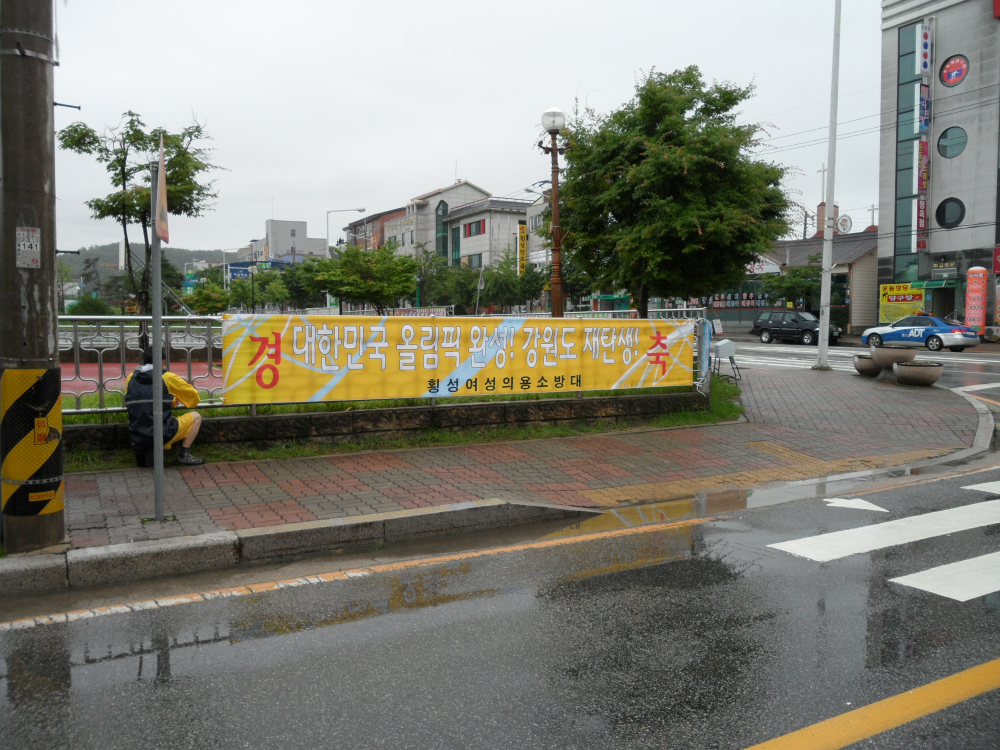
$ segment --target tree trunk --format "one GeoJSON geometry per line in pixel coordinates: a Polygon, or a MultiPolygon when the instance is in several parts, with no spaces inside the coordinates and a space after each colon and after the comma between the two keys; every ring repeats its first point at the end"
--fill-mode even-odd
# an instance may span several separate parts
{"type": "Polygon", "coordinates": [[[640,284],[637,296],[637,305],[638,317],[641,319],[645,319],[649,318],[648,311],[649,295],[647,286],[644,284],[640,284]]]}

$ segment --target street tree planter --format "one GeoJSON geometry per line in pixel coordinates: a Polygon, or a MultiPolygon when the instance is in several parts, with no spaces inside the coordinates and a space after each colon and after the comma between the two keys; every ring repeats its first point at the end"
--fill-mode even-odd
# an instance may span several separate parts
{"type": "Polygon", "coordinates": [[[882,367],[874,361],[871,355],[854,355],[853,359],[855,368],[859,374],[869,377],[876,377],[882,372],[882,367]]]}
{"type": "Polygon", "coordinates": [[[929,387],[938,381],[943,373],[943,363],[934,362],[912,361],[910,362],[896,362],[893,366],[894,373],[899,383],[906,385],[929,387]]]}
{"type": "Polygon", "coordinates": [[[876,379],[886,382],[898,382],[893,370],[893,364],[900,362],[912,362],[916,355],[916,350],[910,347],[888,346],[875,347],[871,345],[870,352],[873,361],[881,367],[881,372],[876,379]]]}

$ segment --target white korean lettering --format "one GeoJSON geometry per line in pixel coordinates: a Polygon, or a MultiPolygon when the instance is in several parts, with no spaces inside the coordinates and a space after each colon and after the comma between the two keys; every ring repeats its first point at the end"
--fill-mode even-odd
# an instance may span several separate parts
{"type": "Polygon", "coordinates": [[[577,355],[570,352],[576,345],[576,343],[571,341],[569,342],[566,341],[566,333],[575,333],[575,327],[566,327],[561,329],[560,334],[560,342],[564,352],[559,354],[559,359],[568,360],[577,359],[577,355]]]}
{"type": "Polygon", "coordinates": [[[415,352],[417,348],[416,344],[412,343],[414,338],[414,330],[411,325],[407,324],[402,327],[401,336],[403,343],[396,345],[396,350],[400,352],[399,359],[399,369],[402,371],[412,371],[416,369],[416,357],[415,352]]]}
{"type": "Polygon", "coordinates": [[[446,351],[444,356],[454,358],[456,368],[460,365],[461,361],[460,347],[461,341],[461,328],[456,326],[442,326],[443,336],[443,340],[441,344],[441,349],[454,349],[454,351],[446,351]]]}
{"type": "Polygon", "coordinates": [[[324,323],[318,332],[317,341],[319,352],[321,356],[320,365],[321,369],[325,372],[336,372],[340,370],[340,366],[335,362],[339,355],[340,341],[339,326],[335,326],[332,330],[324,323]]]}
{"type": "Polygon", "coordinates": [[[364,325],[360,326],[344,326],[344,336],[343,347],[345,351],[357,349],[357,355],[348,354],[347,366],[349,370],[359,370],[364,369],[364,364],[359,361],[363,355],[365,347],[364,334],[364,325]]]}
{"type": "Polygon", "coordinates": [[[382,370],[386,370],[386,356],[382,349],[388,346],[386,335],[386,326],[369,326],[373,334],[380,334],[380,338],[374,339],[368,342],[368,346],[375,351],[368,354],[369,360],[380,360],[382,370]]]}

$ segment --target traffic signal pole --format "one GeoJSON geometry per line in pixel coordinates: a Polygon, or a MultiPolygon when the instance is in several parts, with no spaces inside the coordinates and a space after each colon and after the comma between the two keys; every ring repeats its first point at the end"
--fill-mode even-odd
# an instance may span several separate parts
{"type": "Polygon", "coordinates": [[[58,543],[64,539],[64,502],[61,385],[57,329],[53,90],[53,3],[39,0],[1,0],[0,5],[0,499],[4,548],[9,552],[27,551],[58,543]]]}

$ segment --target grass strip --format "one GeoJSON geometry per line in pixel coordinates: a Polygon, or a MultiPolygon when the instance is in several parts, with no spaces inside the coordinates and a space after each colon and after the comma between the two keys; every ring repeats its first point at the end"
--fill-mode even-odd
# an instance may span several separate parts
{"type": "MultiPolygon", "coordinates": [[[[285,459],[356,453],[363,451],[456,446],[537,439],[572,437],[623,431],[637,427],[665,428],[709,424],[737,419],[745,411],[738,400],[740,391],[737,386],[722,378],[714,377],[712,387],[711,406],[709,410],[676,413],[633,424],[603,425],[562,425],[498,426],[457,432],[443,429],[429,429],[411,436],[390,439],[374,436],[338,443],[309,440],[294,440],[266,446],[250,443],[223,444],[219,443],[195,444],[193,452],[210,462],[285,459]]],[[[91,449],[66,451],[64,469],[68,472],[112,470],[135,467],[135,460],[129,450],[110,451],[91,449]]],[[[167,466],[172,463],[174,455],[172,451],[167,454],[167,466]]]]}

